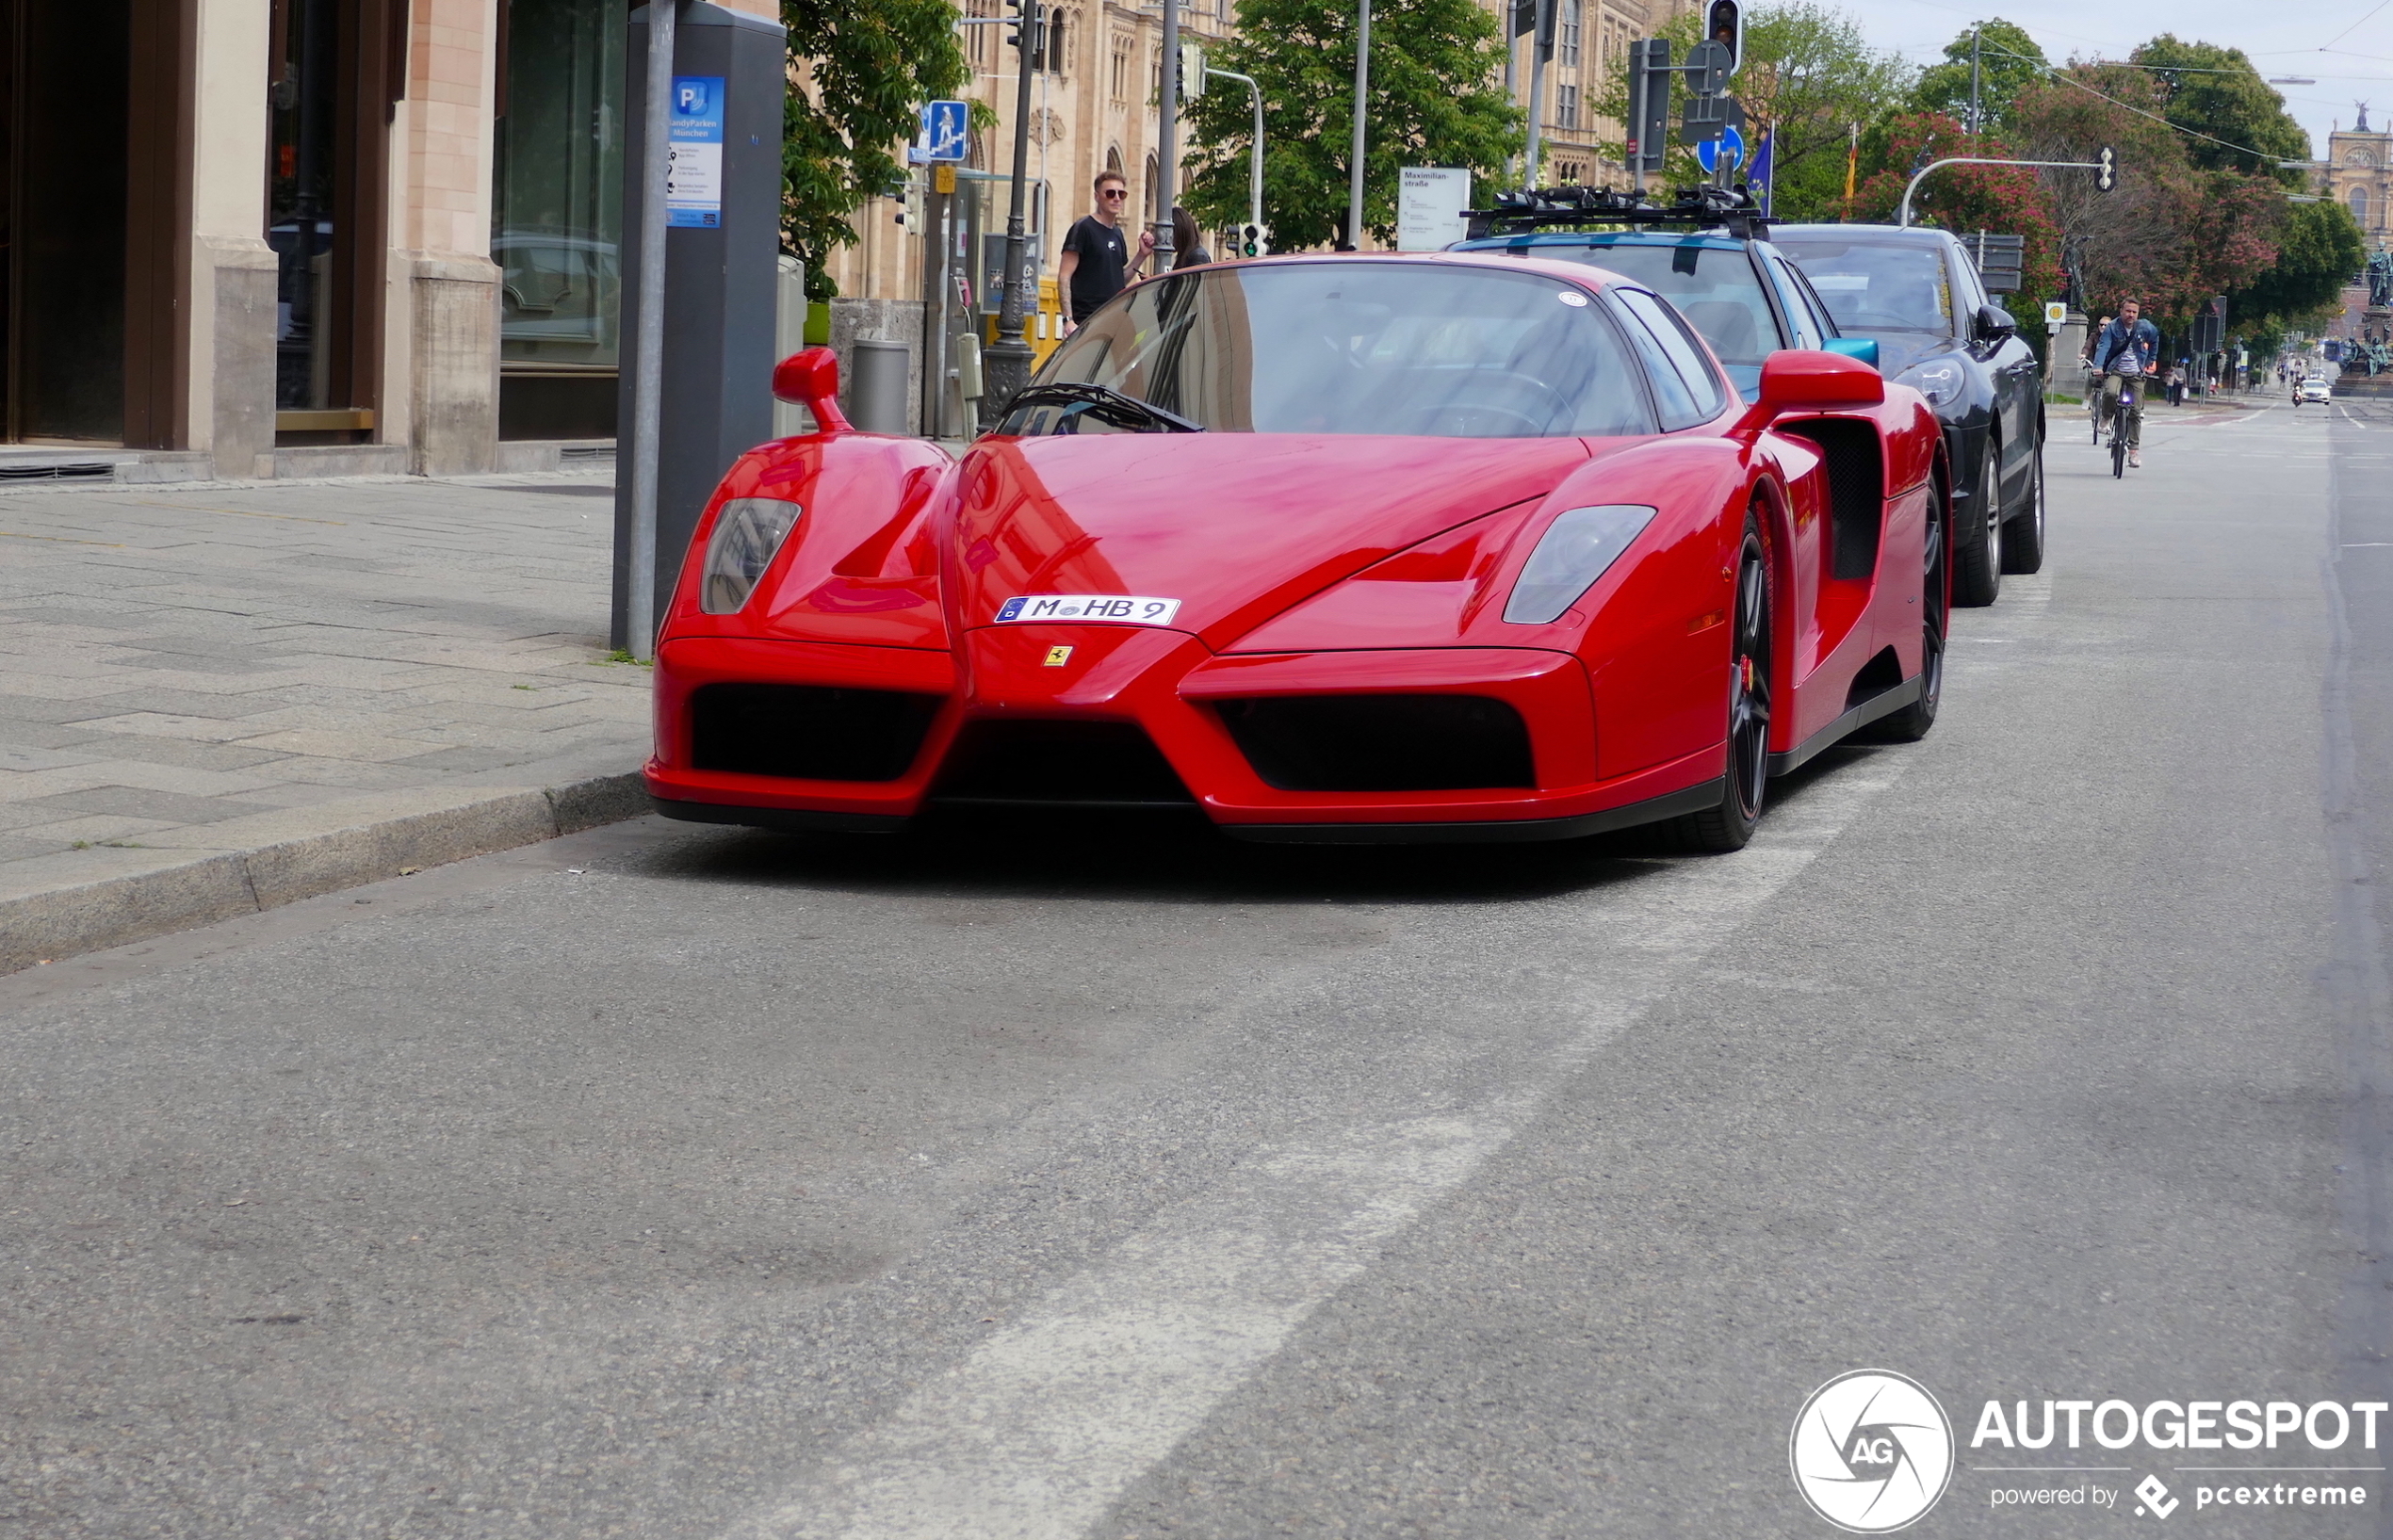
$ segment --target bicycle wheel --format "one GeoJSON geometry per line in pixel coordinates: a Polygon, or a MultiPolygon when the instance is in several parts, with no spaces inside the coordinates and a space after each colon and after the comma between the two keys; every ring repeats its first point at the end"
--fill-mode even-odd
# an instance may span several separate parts
{"type": "Polygon", "coordinates": [[[2111,455],[2114,478],[2124,478],[2127,454],[2127,414],[2124,394],[2121,407],[2111,430],[2111,455]]]}

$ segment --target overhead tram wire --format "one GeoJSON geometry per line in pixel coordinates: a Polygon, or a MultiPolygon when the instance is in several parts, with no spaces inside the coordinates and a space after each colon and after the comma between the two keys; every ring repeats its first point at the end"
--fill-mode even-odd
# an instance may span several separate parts
{"type": "MultiPolygon", "coordinates": [[[[2040,69],[2051,77],[2121,108],[2161,124],[2180,134],[2219,145],[2265,162],[2272,162],[2279,157],[2176,124],[2162,116],[2112,98],[2065,73],[2059,67],[2003,49],[1998,45],[1988,45],[1996,53],[2040,69]]],[[[2162,70],[2165,66],[2129,65],[2133,68],[2162,70]]],[[[2113,61],[2096,60],[2095,65],[2106,64],[2113,61]]]]}
{"type": "Polygon", "coordinates": [[[2372,19],[2389,4],[2393,4],[2393,0],[2380,0],[2377,5],[2321,47],[2321,51],[2330,51],[2337,43],[2372,19]]]}

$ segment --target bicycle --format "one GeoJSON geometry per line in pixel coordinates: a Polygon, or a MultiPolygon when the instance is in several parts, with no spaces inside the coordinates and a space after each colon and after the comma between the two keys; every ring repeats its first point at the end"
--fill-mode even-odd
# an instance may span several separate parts
{"type": "Polygon", "coordinates": [[[2129,453],[2128,444],[2130,416],[2136,405],[2139,376],[2122,373],[2119,377],[2122,382],[2111,422],[2111,455],[2114,478],[2123,478],[2129,453]]]}

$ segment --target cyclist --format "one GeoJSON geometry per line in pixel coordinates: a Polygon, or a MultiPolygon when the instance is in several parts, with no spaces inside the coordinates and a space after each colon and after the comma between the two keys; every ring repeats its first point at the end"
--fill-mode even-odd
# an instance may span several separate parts
{"type": "MultiPolygon", "coordinates": [[[[2130,298],[2123,300],[2118,317],[2103,329],[2091,356],[2103,383],[2100,398],[2105,421],[2115,412],[2123,381],[2152,375],[2159,348],[2159,335],[2154,324],[2141,318],[2139,301],[2130,298]]],[[[2144,394],[2140,388],[2126,420],[2128,465],[2141,469],[2140,443],[2144,394]]]]}
{"type": "Polygon", "coordinates": [[[2104,316],[2089,334],[2079,361],[2087,381],[2086,397],[2089,413],[2092,422],[2095,446],[2100,446],[2103,424],[2103,404],[2098,387],[2099,374],[2093,364],[2093,353],[2112,321],[2112,316],[2104,316]]]}

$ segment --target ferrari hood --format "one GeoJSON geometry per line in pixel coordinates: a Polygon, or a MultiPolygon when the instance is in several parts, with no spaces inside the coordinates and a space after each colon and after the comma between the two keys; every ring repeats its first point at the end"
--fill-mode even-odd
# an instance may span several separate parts
{"type": "Polygon", "coordinates": [[[1219,648],[1293,605],[1376,561],[1463,522],[1547,492],[1591,452],[1580,439],[1471,439],[1226,433],[1063,436],[984,441],[969,451],[960,470],[955,516],[945,569],[950,621],[958,631],[996,624],[1008,600],[1038,595],[1127,595],[1175,603],[1166,624],[1219,648]]]}

